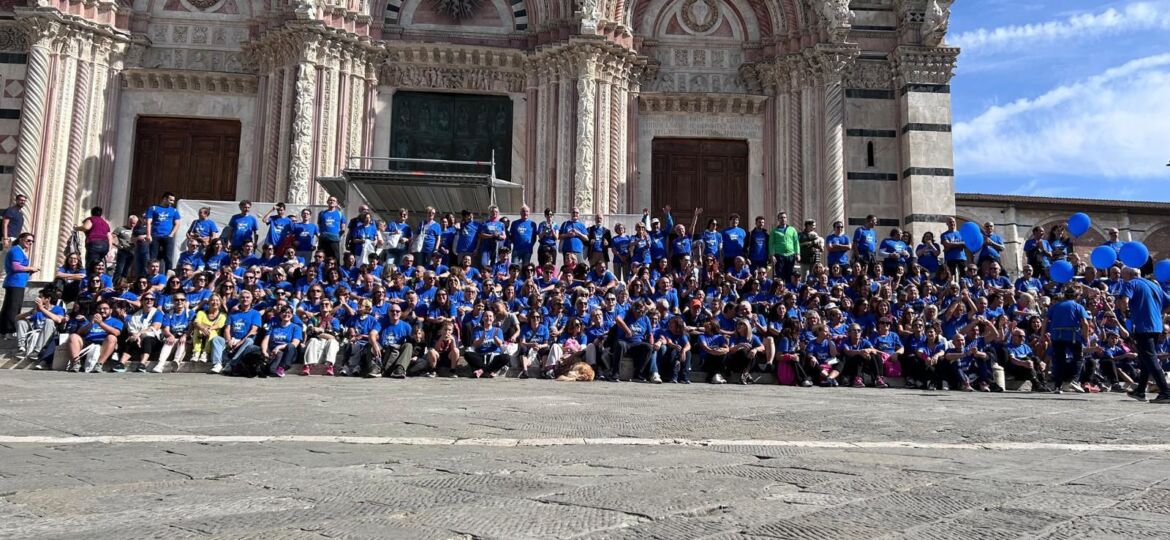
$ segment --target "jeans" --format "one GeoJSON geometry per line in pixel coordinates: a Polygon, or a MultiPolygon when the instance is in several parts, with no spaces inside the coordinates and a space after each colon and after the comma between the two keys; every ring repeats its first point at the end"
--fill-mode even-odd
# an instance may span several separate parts
{"type": "Polygon", "coordinates": [[[116,253],[115,268],[112,278],[115,283],[122,278],[128,277],[135,260],[135,254],[133,250],[129,249],[118,249],[116,253]]]}
{"type": "Polygon", "coordinates": [[[85,260],[84,262],[86,270],[92,268],[94,263],[105,260],[110,248],[108,240],[98,240],[85,243],[85,260]]]}
{"type": "Polygon", "coordinates": [[[341,241],[335,239],[333,240],[321,238],[319,242],[319,249],[325,253],[326,257],[332,257],[339,262],[343,260],[342,256],[341,241]]]}
{"type": "Polygon", "coordinates": [[[278,368],[289,369],[296,359],[297,353],[297,347],[291,346],[286,346],[277,356],[269,358],[268,373],[275,376],[278,368]]]}
{"type": "Polygon", "coordinates": [[[150,245],[150,255],[151,259],[157,259],[161,261],[161,270],[164,275],[175,266],[172,258],[172,254],[174,246],[174,238],[167,236],[154,237],[150,245]]]}
{"type": "Polygon", "coordinates": [[[790,283],[795,270],[795,266],[797,259],[795,255],[776,255],[775,271],[775,275],[785,283],[790,283]]]}
{"type": "Polygon", "coordinates": [[[1159,396],[1170,397],[1170,388],[1167,383],[1166,376],[1157,359],[1155,349],[1157,333],[1135,333],[1134,338],[1138,352],[1138,361],[1140,368],[1139,376],[1136,382],[1138,386],[1136,392],[1144,393],[1151,375],[1159,390],[1159,396]]]}
{"type": "Polygon", "coordinates": [[[621,359],[628,355],[634,363],[633,378],[644,378],[659,372],[653,348],[650,344],[642,342],[633,343],[622,340],[616,340],[613,347],[613,356],[612,375],[615,379],[619,377],[621,369],[621,359]]]}
{"type": "Polygon", "coordinates": [[[528,264],[531,260],[532,256],[532,252],[513,252],[511,256],[511,264],[521,265],[522,266],[528,264]]]}
{"type": "Polygon", "coordinates": [[[678,350],[664,346],[658,348],[655,359],[655,365],[661,367],[670,380],[688,381],[692,354],[689,350],[683,353],[678,350]]]}
{"type": "Polygon", "coordinates": [[[1071,341],[1058,341],[1053,341],[1053,355],[1051,369],[1054,384],[1058,387],[1068,381],[1079,381],[1083,356],[1082,346],[1079,342],[1071,341]]]}
{"type": "Polygon", "coordinates": [[[234,350],[226,351],[226,340],[220,336],[216,336],[210,339],[210,359],[213,365],[222,365],[225,351],[229,353],[228,362],[225,368],[229,370],[234,367],[253,344],[253,338],[248,338],[239,343],[234,350]]]}
{"type": "Polygon", "coordinates": [[[147,264],[151,259],[151,253],[152,243],[140,243],[135,246],[134,256],[135,276],[147,276],[147,264]]]}

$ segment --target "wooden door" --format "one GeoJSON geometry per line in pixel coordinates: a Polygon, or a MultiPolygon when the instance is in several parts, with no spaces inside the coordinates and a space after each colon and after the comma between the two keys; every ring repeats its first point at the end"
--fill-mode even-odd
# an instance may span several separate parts
{"type": "Polygon", "coordinates": [[[240,121],[184,118],[140,117],[137,122],[130,201],[130,212],[139,213],[157,202],[165,192],[173,192],[180,199],[219,200],[235,200],[241,126],[240,121]]]}
{"type": "Polygon", "coordinates": [[[699,228],[710,218],[716,218],[723,224],[730,213],[739,213],[744,220],[748,220],[748,144],[744,141],[709,139],[666,139],[654,139],[652,146],[652,202],[656,216],[666,204],[672,205],[675,221],[689,224],[695,208],[703,208],[704,212],[699,228]]]}

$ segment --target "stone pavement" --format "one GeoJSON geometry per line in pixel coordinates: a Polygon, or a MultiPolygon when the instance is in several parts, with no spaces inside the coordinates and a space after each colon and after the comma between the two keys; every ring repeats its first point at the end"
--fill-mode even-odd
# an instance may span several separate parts
{"type": "Polygon", "coordinates": [[[202,375],[87,375],[4,370],[0,380],[0,538],[664,538],[1170,538],[1170,407],[1142,404],[1113,395],[947,394],[897,390],[584,383],[508,380],[377,380],[306,378],[244,380],[202,375]]]}

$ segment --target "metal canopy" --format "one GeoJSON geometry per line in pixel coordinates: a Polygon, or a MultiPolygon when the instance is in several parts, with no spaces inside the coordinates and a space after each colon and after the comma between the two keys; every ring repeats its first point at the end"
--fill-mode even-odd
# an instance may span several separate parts
{"type": "Polygon", "coordinates": [[[347,208],[353,208],[363,201],[375,214],[387,216],[404,207],[413,213],[422,211],[428,206],[433,206],[440,212],[458,212],[463,209],[482,212],[494,204],[505,214],[517,213],[523,203],[523,186],[494,177],[494,161],[461,161],[395,158],[350,157],[341,177],[320,177],[316,180],[326,192],[342,201],[347,208]]]}

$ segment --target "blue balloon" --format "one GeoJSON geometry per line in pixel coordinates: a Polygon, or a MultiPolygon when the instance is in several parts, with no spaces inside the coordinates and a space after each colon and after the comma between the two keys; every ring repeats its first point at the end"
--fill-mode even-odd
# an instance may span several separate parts
{"type": "Polygon", "coordinates": [[[1163,282],[1170,282],[1170,259],[1164,259],[1157,263],[1154,268],[1154,275],[1157,280],[1163,282]]]}
{"type": "Polygon", "coordinates": [[[1118,259],[1118,252],[1111,247],[1106,245],[1102,245],[1094,249],[1091,254],[1091,262],[1094,268],[1101,270],[1107,269],[1114,265],[1118,259]]]}
{"type": "Polygon", "coordinates": [[[968,250],[975,252],[979,251],[983,244],[984,239],[982,230],[976,222],[967,222],[960,227],[959,232],[968,250]]]}
{"type": "Polygon", "coordinates": [[[1075,277],[1075,271],[1071,263],[1067,261],[1061,260],[1052,264],[1051,268],[1049,270],[1049,274],[1052,279],[1059,283],[1067,283],[1075,277]]]}
{"type": "Polygon", "coordinates": [[[1091,225],[1091,219],[1087,214],[1081,213],[1076,213],[1069,218],[1067,228],[1070,234],[1075,237],[1079,237],[1087,232],[1091,225]]]}
{"type": "Polygon", "coordinates": [[[1120,250],[1120,258],[1125,265],[1132,268],[1140,268],[1149,260],[1149,252],[1147,247],[1143,243],[1132,241],[1124,244],[1120,250]]]}

